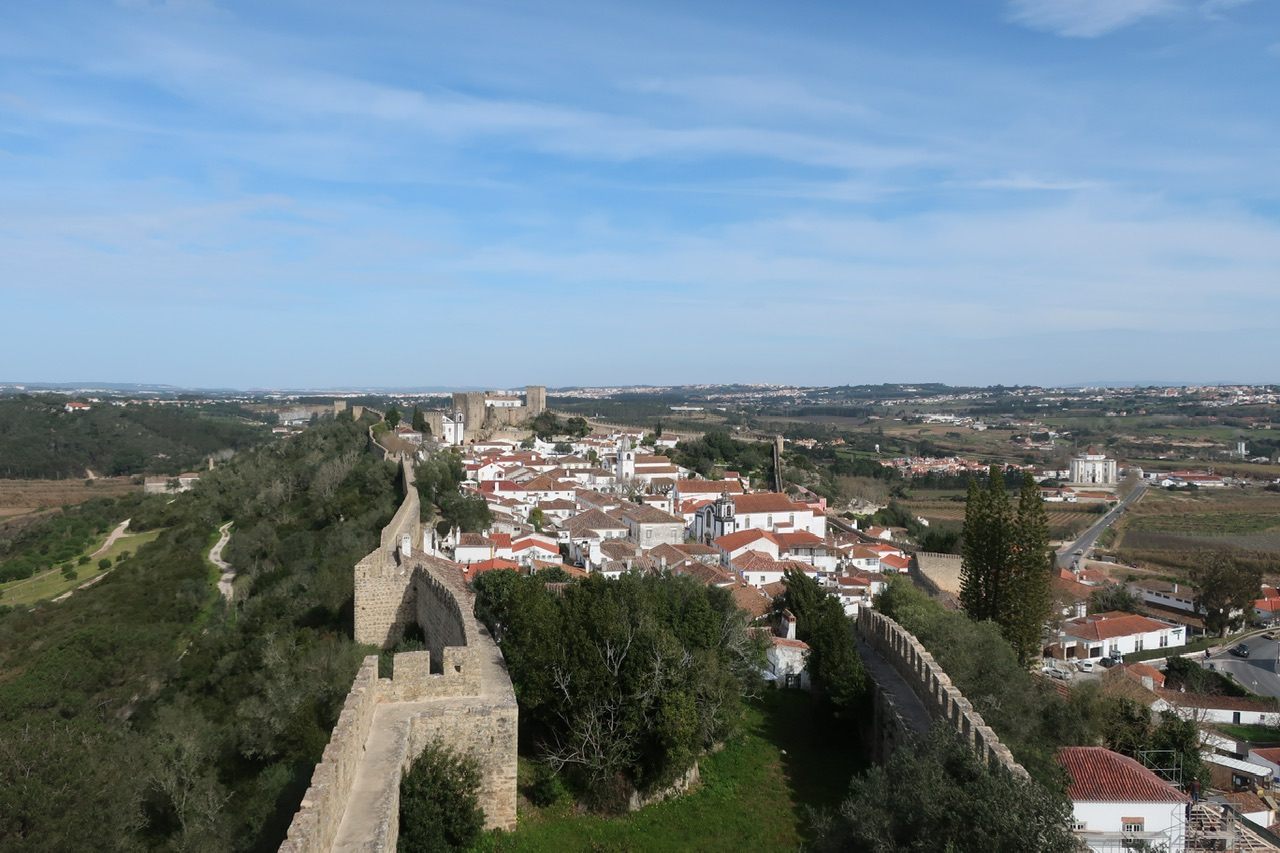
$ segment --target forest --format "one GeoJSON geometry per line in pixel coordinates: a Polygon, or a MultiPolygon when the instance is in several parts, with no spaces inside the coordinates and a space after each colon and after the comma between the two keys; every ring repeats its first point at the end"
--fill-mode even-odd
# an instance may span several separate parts
{"type": "Polygon", "coordinates": [[[100,476],[124,476],[144,474],[173,474],[203,467],[207,457],[221,451],[246,449],[271,437],[261,416],[233,404],[182,406],[94,404],[88,411],[69,413],[63,409],[69,398],[58,395],[0,397],[0,478],[86,478],[89,470],[100,476]]]}
{"type": "Polygon", "coordinates": [[[0,615],[0,848],[7,850],[275,850],[282,840],[324,746],[360,659],[371,651],[352,642],[352,565],[376,545],[378,533],[398,504],[393,468],[366,449],[365,427],[347,417],[321,422],[293,440],[248,451],[203,478],[196,490],[178,497],[150,522],[166,530],[87,594],[0,615]],[[236,522],[225,556],[239,571],[233,607],[216,594],[215,571],[204,558],[223,520],[236,522]]]}

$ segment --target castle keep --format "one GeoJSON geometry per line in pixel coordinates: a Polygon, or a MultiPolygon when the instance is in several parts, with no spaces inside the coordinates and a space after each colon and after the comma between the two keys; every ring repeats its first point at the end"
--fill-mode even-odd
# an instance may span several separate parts
{"type": "Polygon", "coordinates": [[[395,644],[407,627],[415,623],[424,633],[428,650],[395,654],[392,678],[378,678],[378,656],[365,657],[307,792],[280,849],[286,853],[322,853],[326,851],[395,851],[398,833],[400,779],[434,739],[477,760],[482,776],[480,799],[488,828],[514,829],[516,819],[516,760],[518,707],[500,649],[473,615],[473,598],[454,563],[417,552],[422,533],[418,497],[409,460],[400,459],[400,473],[406,495],[394,518],[383,530],[378,548],[355,566],[355,640],[386,649],[395,644]]]}

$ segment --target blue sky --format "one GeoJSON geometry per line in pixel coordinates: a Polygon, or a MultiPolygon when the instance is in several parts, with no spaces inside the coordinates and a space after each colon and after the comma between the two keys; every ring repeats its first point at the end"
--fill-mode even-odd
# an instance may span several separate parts
{"type": "Polygon", "coordinates": [[[154,0],[68,2],[8,3],[0,55],[0,380],[104,380],[246,387],[781,382],[824,384],[893,381],[1048,383],[1099,380],[1276,381],[1280,303],[1280,3],[1275,0],[966,0],[962,2],[488,3],[154,0]]]}

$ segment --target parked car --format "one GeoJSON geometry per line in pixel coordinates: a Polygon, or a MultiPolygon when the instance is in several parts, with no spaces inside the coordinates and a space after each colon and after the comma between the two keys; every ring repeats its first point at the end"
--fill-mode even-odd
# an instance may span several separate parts
{"type": "Polygon", "coordinates": [[[1122,658],[1108,657],[1103,657],[1098,662],[1102,667],[1107,668],[1113,667],[1122,662],[1122,658]]]}
{"type": "Polygon", "coordinates": [[[1095,672],[1099,666],[1094,661],[1090,660],[1081,660],[1077,664],[1079,671],[1087,673],[1095,672]]]}
{"type": "Polygon", "coordinates": [[[1249,649],[1245,644],[1241,643],[1231,648],[1230,653],[1238,657],[1245,658],[1249,658],[1249,649]]]}
{"type": "Polygon", "coordinates": [[[1066,681],[1071,679],[1073,676],[1070,670],[1054,667],[1047,667],[1043,670],[1048,677],[1066,681]]]}

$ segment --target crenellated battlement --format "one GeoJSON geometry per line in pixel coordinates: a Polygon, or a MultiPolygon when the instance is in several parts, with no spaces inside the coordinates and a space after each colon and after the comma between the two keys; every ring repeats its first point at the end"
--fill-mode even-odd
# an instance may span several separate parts
{"type": "Polygon", "coordinates": [[[858,610],[857,627],[860,636],[904,679],[935,721],[945,721],[959,733],[988,764],[996,764],[1019,776],[1029,776],[1026,771],[946,674],[933,657],[914,636],[888,616],[865,607],[858,610]]]}

